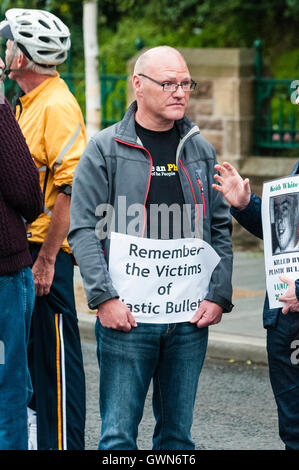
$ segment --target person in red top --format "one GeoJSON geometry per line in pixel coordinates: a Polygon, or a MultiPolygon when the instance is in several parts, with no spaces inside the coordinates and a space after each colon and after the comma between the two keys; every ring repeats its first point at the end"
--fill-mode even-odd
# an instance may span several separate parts
{"type": "MultiPolygon", "coordinates": [[[[34,305],[35,295],[35,288],[31,269],[32,259],[30,254],[27,240],[25,222],[32,223],[39,215],[43,209],[42,195],[39,183],[39,175],[28,148],[24,137],[16,121],[8,102],[0,91],[0,397],[0,450],[26,450],[28,445],[27,430],[27,404],[31,397],[32,387],[27,362],[27,346],[31,317],[34,305]]],[[[4,69],[4,64],[0,58],[0,69],[4,69]]]]}

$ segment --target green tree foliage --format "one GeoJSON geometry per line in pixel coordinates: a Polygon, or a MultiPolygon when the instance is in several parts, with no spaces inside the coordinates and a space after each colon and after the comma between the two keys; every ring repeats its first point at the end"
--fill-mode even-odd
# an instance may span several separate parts
{"type": "MultiPolygon", "coordinates": [[[[106,56],[107,70],[112,73],[125,73],[127,60],[136,53],[136,39],[140,38],[146,47],[150,47],[162,44],[167,44],[177,47],[252,47],[254,39],[261,38],[265,53],[268,57],[273,71],[277,72],[282,63],[288,68],[288,64],[295,70],[299,70],[298,55],[299,0],[225,0],[221,1],[217,0],[98,0],[98,24],[100,57],[106,56]],[[289,53],[290,60],[278,61],[281,56],[289,53]],[[296,63],[289,64],[295,58],[296,63]]],[[[47,9],[58,15],[70,28],[72,35],[72,64],[76,71],[83,71],[83,47],[82,26],[83,0],[1,0],[0,9],[0,17],[9,8],[18,7],[47,9]]],[[[287,68],[282,74],[287,74],[287,68]]]]}
{"type": "MultiPolygon", "coordinates": [[[[280,65],[276,61],[278,57],[287,52],[298,50],[299,12],[299,0],[226,0],[222,2],[217,0],[99,0],[100,17],[99,21],[100,29],[103,39],[100,50],[109,58],[109,71],[123,71],[127,58],[134,54],[134,46],[136,38],[140,37],[148,48],[160,44],[167,44],[179,47],[252,47],[254,40],[258,38],[262,40],[264,51],[275,73],[280,65]]],[[[293,69],[299,70],[299,62],[290,64],[293,69]]]]}
{"type": "MultiPolygon", "coordinates": [[[[299,0],[226,0],[221,2],[214,0],[99,0],[99,7],[105,17],[105,11],[113,6],[114,10],[113,16],[118,19],[120,15],[124,18],[129,17],[133,19],[143,18],[152,23],[158,24],[162,29],[170,27],[175,29],[183,27],[190,36],[195,28],[200,28],[204,34],[206,28],[215,31],[215,36],[222,36],[221,40],[227,44],[237,46],[240,42],[245,45],[251,45],[256,36],[262,34],[270,43],[281,39],[281,35],[290,30],[298,30],[299,0]]],[[[111,23],[111,17],[107,16],[108,22],[111,23]]],[[[219,40],[215,37],[215,42],[219,40]]]]}

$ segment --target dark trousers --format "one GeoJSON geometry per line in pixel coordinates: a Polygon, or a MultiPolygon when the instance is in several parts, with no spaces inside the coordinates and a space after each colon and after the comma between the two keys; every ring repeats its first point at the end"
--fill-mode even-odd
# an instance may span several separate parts
{"type": "MultiPolygon", "coordinates": [[[[28,354],[29,365],[33,386],[34,393],[29,407],[37,411],[37,437],[39,450],[56,449],[67,450],[78,450],[84,449],[85,412],[85,380],[77,316],[75,306],[73,286],[73,265],[72,256],[61,250],[56,259],[54,280],[49,294],[41,297],[36,297],[35,306],[32,318],[28,354]]],[[[30,249],[34,262],[38,254],[41,245],[30,243],[30,249]]]]}
{"type": "Polygon", "coordinates": [[[299,450],[299,312],[292,312],[284,315],[280,312],[277,320],[276,327],[267,327],[267,345],[269,366],[270,378],[278,410],[279,434],[287,449],[292,450],[299,450]]]}

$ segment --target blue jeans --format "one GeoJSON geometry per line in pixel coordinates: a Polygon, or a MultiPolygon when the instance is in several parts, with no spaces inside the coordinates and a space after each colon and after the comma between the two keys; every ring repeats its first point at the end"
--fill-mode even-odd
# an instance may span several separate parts
{"type": "Polygon", "coordinates": [[[27,361],[27,345],[29,334],[31,316],[34,305],[35,291],[31,268],[26,268],[15,274],[0,276],[0,400],[0,450],[26,450],[28,445],[27,428],[27,404],[31,396],[32,390],[27,361]]]}
{"type": "Polygon", "coordinates": [[[191,428],[198,381],[207,349],[208,328],[199,329],[188,322],[173,324],[139,324],[128,333],[104,328],[97,319],[96,330],[100,371],[100,407],[102,426],[99,449],[120,450],[138,449],[136,443],[139,423],[142,417],[145,399],[152,378],[153,380],[153,409],[156,422],[153,438],[153,449],[173,450],[178,449],[194,449],[194,444],[191,438],[191,428]]]}

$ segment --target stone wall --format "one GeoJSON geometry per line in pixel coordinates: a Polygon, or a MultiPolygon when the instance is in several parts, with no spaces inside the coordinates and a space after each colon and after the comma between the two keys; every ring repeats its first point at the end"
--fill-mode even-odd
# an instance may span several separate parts
{"type": "MultiPolygon", "coordinates": [[[[273,180],[280,177],[288,175],[295,164],[297,159],[296,158],[276,157],[261,157],[249,156],[239,160],[239,171],[242,176],[250,179],[251,191],[262,197],[263,182],[273,180]]],[[[259,251],[263,251],[263,242],[252,235],[242,228],[242,227],[233,220],[233,241],[236,249],[244,250],[259,251]]]]}

